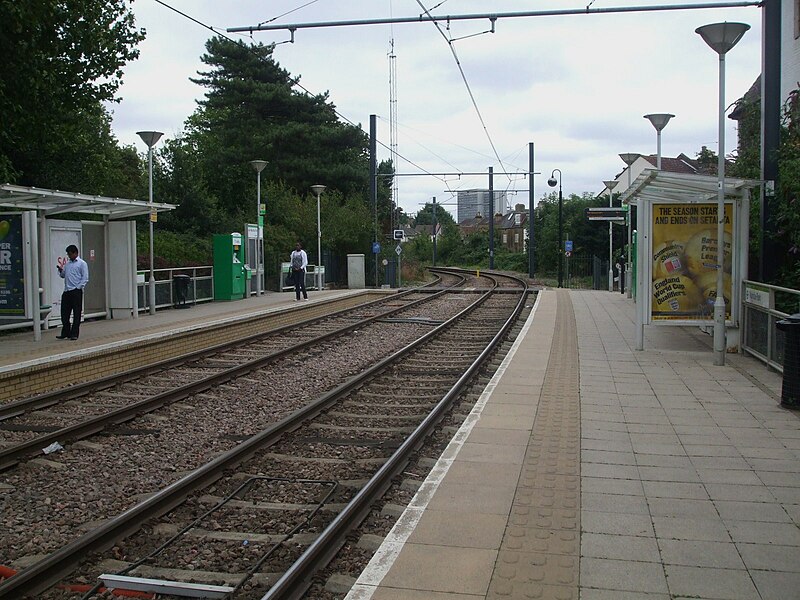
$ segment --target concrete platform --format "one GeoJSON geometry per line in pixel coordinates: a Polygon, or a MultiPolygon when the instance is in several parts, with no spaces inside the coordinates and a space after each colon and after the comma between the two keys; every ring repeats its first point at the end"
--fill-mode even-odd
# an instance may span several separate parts
{"type": "Polygon", "coordinates": [[[788,600],[800,598],[800,415],[779,407],[781,376],[754,359],[728,354],[725,367],[714,366],[710,338],[695,328],[647,327],[644,351],[635,351],[634,304],[622,294],[592,291],[545,290],[540,296],[524,331],[471,414],[346,600],[455,600],[545,598],[595,600],[666,600],[671,598],[788,600]]]}
{"type": "Polygon", "coordinates": [[[144,313],[133,319],[105,319],[82,322],[80,330],[80,338],[76,341],[55,339],[60,332],[60,326],[43,331],[41,340],[35,341],[31,330],[0,332],[0,372],[16,369],[21,365],[57,359],[62,356],[91,349],[96,350],[111,344],[126,343],[194,328],[207,327],[209,323],[232,322],[256,316],[285,310],[325,301],[364,293],[366,290],[324,290],[308,292],[309,302],[295,302],[293,292],[267,292],[259,297],[253,296],[238,301],[201,303],[185,309],[165,309],[157,311],[155,315],[144,313]]]}

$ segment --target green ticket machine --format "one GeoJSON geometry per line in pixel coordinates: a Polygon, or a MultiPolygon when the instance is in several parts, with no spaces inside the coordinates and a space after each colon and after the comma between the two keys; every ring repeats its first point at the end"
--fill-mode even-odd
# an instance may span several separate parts
{"type": "Polygon", "coordinates": [[[238,300],[245,297],[246,283],[246,272],[243,241],[241,233],[233,233],[229,234],[214,234],[213,239],[213,267],[214,301],[220,301],[238,300]]]}

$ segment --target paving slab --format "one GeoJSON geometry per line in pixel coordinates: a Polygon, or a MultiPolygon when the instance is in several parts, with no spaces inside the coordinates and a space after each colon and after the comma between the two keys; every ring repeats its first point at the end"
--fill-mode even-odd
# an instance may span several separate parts
{"type": "Polygon", "coordinates": [[[667,600],[675,597],[702,600],[738,600],[798,597],[800,570],[800,414],[779,408],[780,376],[747,356],[727,355],[725,367],[714,366],[709,336],[694,327],[645,327],[645,351],[635,351],[634,302],[623,295],[586,291],[545,290],[508,366],[506,386],[496,385],[497,395],[457,453],[446,452],[449,467],[441,485],[418,510],[423,515],[392,567],[379,578],[367,577],[353,590],[371,587],[375,596],[352,596],[347,599],[550,598],[589,600],[667,600]],[[448,560],[457,560],[459,550],[486,551],[471,578],[457,583],[449,572],[436,581],[431,564],[439,565],[440,555],[423,565],[425,553],[439,554],[449,547],[448,560]],[[480,514],[472,525],[460,525],[463,514],[480,514]],[[420,567],[422,578],[400,572],[420,567]],[[481,466],[496,469],[481,479],[481,466]]]}

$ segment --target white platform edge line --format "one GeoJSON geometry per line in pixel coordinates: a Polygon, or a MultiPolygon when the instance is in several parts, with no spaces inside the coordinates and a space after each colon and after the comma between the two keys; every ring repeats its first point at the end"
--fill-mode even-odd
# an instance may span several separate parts
{"type": "Polygon", "coordinates": [[[508,353],[477,401],[471,412],[441,455],[450,457],[439,459],[424,482],[355,583],[343,600],[370,600],[383,579],[390,569],[419,521],[433,494],[444,478],[482,412],[529,330],[543,294],[541,290],[537,295],[536,301],[526,322],[508,353]]]}

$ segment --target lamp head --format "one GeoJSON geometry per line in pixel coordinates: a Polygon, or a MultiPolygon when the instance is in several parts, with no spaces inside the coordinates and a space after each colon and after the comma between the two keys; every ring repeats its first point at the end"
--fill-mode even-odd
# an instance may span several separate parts
{"type": "Polygon", "coordinates": [[[619,181],[615,180],[604,180],[603,182],[606,187],[609,191],[611,191],[618,185],[619,181]]]}
{"type": "Polygon", "coordinates": [[[558,181],[554,178],[556,177],[551,176],[548,180],[547,182],[550,187],[555,187],[558,183],[558,181]]]}
{"type": "Polygon", "coordinates": [[[136,133],[148,147],[148,148],[152,148],[159,140],[163,136],[163,132],[153,131],[140,131],[136,133]]]}
{"type": "Polygon", "coordinates": [[[622,153],[618,155],[625,163],[625,164],[629,166],[633,164],[636,160],[641,155],[637,153],[622,153]]]}
{"type": "Polygon", "coordinates": [[[317,184],[315,185],[311,185],[310,188],[315,195],[318,196],[322,194],[325,191],[326,187],[325,185],[317,184]]]}
{"type": "Polygon", "coordinates": [[[249,162],[251,165],[257,173],[259,173],[267,166],[268,162],[263,160],[253,160],[249,162]]]}
{"type": "Polygon", "coordinates": [[[701,26],[695,30],[711,48],[721,56],[725,54],[737,44],[746,31],[750,29],[749,24],[723,22],[701,26]]]}
{"type": "Polygon", "coordinates": [[[675,117],[675,115],[666,113],[656,113],[652,114],[648,114],[643,117],[648,119],[656,130],[659,133],[667,124],[671,118],[675,117]]]}

